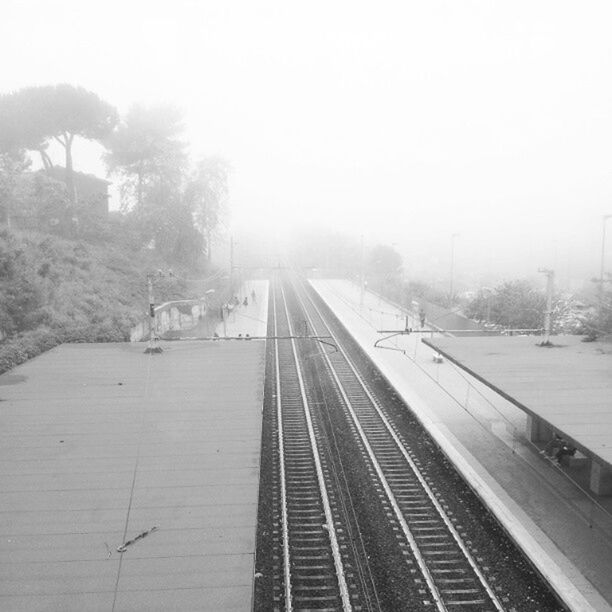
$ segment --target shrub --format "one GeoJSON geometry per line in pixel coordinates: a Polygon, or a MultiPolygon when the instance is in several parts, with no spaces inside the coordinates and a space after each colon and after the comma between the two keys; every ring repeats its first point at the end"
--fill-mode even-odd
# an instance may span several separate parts
{"type": "Polygon", "coordinates": [[[38,329],[18,334],[0,344],[0,373],[5,372],[30,359],[48,350],[61,343],[61,339],[54,331],[47,328],[38,328],[38,329]]]}

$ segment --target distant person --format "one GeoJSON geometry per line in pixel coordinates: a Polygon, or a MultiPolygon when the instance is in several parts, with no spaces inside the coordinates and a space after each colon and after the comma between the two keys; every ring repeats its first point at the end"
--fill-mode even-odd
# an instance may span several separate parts
{"type": "Polygon", "coordinates": [[[243,303],[243,304],[246,308],[248,305],[248,297],[245,297],[243,303]]]}
{"type": "Polygon", "coordinates": [[[551,457],[556,458],[559,452],[566,444],[566,442],[563,437],[556,433],[555,433],[553,437],[545,446],[541,453],[545,453],[551,457]]]}
{"type": "Polygon", "coordinates": [[[556,457],[557,464],[561,464],[562,458],[565,456],[574,456],[576,452],[576,448],[571,446],[568,444],[564,444],[557,452],[556,457]]]}
{"type": "Polygon", "coordinates": [[[252,302],[255,304],[256,302],[256,293],[254,289],[253,289],[251,293],[252,302]]]}
{"type": "Polygon", "coordinates": [[[421,307],[419,310],[419,314],[420,324],[421,328],[424,328],[426,320],[426,315],[425,310],[421,307]]]}

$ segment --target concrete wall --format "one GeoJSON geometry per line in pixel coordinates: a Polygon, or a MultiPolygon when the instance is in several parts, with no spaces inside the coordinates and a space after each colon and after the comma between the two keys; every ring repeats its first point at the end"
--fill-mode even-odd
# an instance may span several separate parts
{"type": "MultiPolygon", "coordinates": [[[[200,317],[206,316],[207,308],[206,304],[202,301],[189,300],[180,302],[182,307],[179,311],[179,302],[169,302],[161,305],[155,308],[155,331],[160,335],[170,331],[176,331],[190,329],[196,326],[200,317]],[[180,312],[184,311],[186,306],[190,306],[190,313],[180,312]]],[[[130,330],[130,341],[133,342],[148,340],[150,335],[150,326],[151,318],[147,316],[130,330]]]]}

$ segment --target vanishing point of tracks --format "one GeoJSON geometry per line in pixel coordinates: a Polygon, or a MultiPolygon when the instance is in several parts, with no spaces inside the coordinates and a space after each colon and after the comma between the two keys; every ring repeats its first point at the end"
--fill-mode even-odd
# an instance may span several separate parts
{"type": "Polygon", "coordinates": [[[496,611],[515,609],[500,600],[487,566],[470,551],[470,543],[430,477],[421,468],[421,461],[386,414],[378,397],[325,319],[325,315],[302,287],[275,282],[270,301],[273,342],[273,373],[271,385],[274,408],[274,425],[270,443],[274,447],[272,529],[270,546],[273,601],[273,610],[391,610],[496,611]],[[393,558],[386,560],[397,579],[389,578],[399,596],[394,600],[382,592],[386,583],[378,579],[381,562],[372,551],[378,550],[370,531],[389,533],[393,558]],[[358,498],[370,508],[377,507],[376,518],[365,526],[354,499],[358,498]],[[334,431],[330,412],[345,419],[341,441],[334,431]],[[367,474],[368,490],[355,490],[355,471],[367,474]],[[352,448],[347,454],[347,434],[352,448]]]}

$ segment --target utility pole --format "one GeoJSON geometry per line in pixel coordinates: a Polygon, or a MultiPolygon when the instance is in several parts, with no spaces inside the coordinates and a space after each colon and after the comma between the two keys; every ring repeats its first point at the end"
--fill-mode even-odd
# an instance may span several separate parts
{"type": "Polygon", "coordinates": [[[602,237],[601,252],[600,265],[599,286],[598,291],[599,297],[600,307],[603,311],[604,291],[604,278],[606,237],[606,223],[608,219],[612,218],[612,214],[608,214],[602,216],[602,237]]]}
{"type": "Polygon", "coordinates": [[[163,349],[155,344],[158,339],[156,333],[156,329],[155,306],[153,292],[153,273],[148,273],[147,278],[148,297],[149,305],[149,317],[150,332],[148,345],[144,352],[147,354],[163,352],[163,349]]]}
{"type": "Polygon", "coordinates": [[[455,239],[459,236],[458,232],[451,235],[451,256],[450,279],[449,302],[449,307],[453,308],[452,307],[453,301],[453,293],[454,289],[453,285],[454,277],[454,266],[455,244],[455,239]]]}
{"type": "Polygon", "coordinates": [[[233,292],[234,268],[234,243],[233,236],[234,235],[230,236],[230,287],[233,292]]]}
{"type": "Polygon", "coordinates": [[[364,237],[362,233],[360,243],[360,307],[363,307],[364,301],[364,296],[365,288],[364,284],[365,282],[364,259],[364,237]]]}
{"type": "Polygon", "coordinates": [[[544,339],[541,344],[544,346],[550,345],[551,324],[552,306],[552,301],[554,289],[554,271],[549,269],[541,268],[537,271],[546,275],[547,279],[547,302],[544,321],[544,339]]]}
{"type": "Polygon", "coordinates": [[[491,319],[491,301],[493,294],[493,290],[489,287],[482,287],[481,291],[483,295],[486,295],[486,323],[490,325],[491,319]]]}

